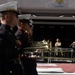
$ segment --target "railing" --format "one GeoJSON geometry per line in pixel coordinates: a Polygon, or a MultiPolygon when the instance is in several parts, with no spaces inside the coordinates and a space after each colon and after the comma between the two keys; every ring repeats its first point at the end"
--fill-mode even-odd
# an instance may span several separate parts
{"type": "Polygon", "coordinates": [[[50,64],[52,60],[64,60],[62,61],[66,60],[70,60],[68,61],[73,62],[75,61],[75,57],[74,50],[71,48],[55,48],[55,47],[51,49],[47,49],[43,47],[29,47],[24,49],[24,54],[30,57],[32,57],[32,56],[36,58],[37,59],[43,59],[43,60],[47,59],[48,64],[50,61],[50,64]]]}

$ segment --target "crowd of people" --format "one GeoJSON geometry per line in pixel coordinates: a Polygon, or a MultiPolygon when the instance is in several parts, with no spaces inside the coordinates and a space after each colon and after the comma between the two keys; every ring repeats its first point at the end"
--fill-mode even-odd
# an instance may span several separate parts
{"type": "Polygon", "coordinates": [[[62,43],[60,39],[61,38],[56,38],[55,43],[51,42],[53,41],[48,39],[48,40],[43,39],[45,40],[42,41],[44,45],[45,43],[47,48],[45,48],[51,52],[50,54],[53,56],[60,57],[73,57],[74,59],[75,55],[75,42],[74,40],[68,48],[62,47],[62,43]]]}

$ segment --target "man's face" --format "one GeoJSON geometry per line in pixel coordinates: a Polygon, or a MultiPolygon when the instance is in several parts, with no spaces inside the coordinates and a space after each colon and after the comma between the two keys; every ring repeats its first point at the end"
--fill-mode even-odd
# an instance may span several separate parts
{"type": "Polygon", "coordinates": [[[19,21],[19,27],[22,29],[24,29],[24,23],[23,23],[19,21]]]}
{"type": "Polygon", "coordinates": [[[14,13],[13,13],[10,18],[12,19],[10,20],[13,26],[12,27],[16,26],[17,24],[18,26],[18,15],[14,13]]]}
{"type": "Polygon", "coordinates": [[[7,12],[3,15],[3,19],[7,22],[5,23],[9,25],[12,27],[16,26],[18,23],[18,15],[16,13],[12,12],[7,12]]]}

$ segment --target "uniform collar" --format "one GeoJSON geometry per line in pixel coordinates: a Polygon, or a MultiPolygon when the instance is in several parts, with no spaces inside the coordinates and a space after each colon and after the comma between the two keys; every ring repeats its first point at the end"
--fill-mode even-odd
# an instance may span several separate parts
{"type": "Polygon", "coordinates": [[[7,25],[3,24],[1,24],[1,27],[7,29],[11,29],[11,27],[7,25]]]}

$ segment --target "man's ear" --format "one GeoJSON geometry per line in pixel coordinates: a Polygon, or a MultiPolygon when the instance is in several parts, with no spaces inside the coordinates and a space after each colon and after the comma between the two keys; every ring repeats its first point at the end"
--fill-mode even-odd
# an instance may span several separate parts
{"type": "Polygon", "coordinates": [[[9,15],[5,15],[5,19],[8,20],[10,19],[10,16],[9,15]]]}

